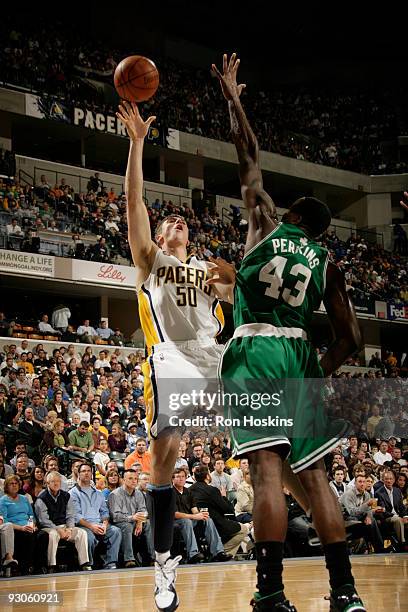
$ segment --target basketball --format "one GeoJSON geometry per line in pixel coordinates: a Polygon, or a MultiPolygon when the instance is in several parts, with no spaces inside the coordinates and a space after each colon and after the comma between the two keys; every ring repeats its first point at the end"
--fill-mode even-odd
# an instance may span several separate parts
{"type": "Polygon", "coordinates": [[[141,102],[150,99],[155,93],[159,84],[159,73],[153,61],[145,57],[137,55],[127,57],[121,61],[115,69],[114,78],[114,82],[116,90],[121,99],[131,102],[141,102]]]}

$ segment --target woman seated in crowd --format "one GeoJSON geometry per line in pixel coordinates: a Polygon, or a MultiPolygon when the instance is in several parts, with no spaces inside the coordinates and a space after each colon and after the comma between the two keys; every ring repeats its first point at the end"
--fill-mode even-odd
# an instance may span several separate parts
{"type": "Polygon", "coordinates": [[[114,469],[109,469],[106,473],[106,479],[107,487],[102,491],[106,499],[107,499],[111,492],[121,486],[121,480],[118,471],[114,469]]]}
{"type": "Polygon", "coordinates": [[[21,573],[33,573],[35,568],[47,567],[46,554],[48,543],[48,534],[45,532],[38,532],[33,510],[27,498],[19,493],[22,484],[20,479],[17,475],[13,475],[6,478],[4,486],[4,496],[0,498],[0,515],[3,517],[4,523],[11,523],[14,531],[14,544],[15,548],[14,555],[19,564],[21,573]]]}
{"type": "Polygon", "coordinates": [[[52,430],[45,433],[43,440],[44,444],[48,450],[56,447],[61,448],[66,450],[70,445],[69,439],[67,434],[65,430],[64,420],[60,418],[57,418],[53,426],[52,430]]]}
{"type": "Polygon", "coordinates": [[[110,446],[111,451],[115,451],[120,453],[124,453],[126,451],[127,447],[126,437],[125,433],[119,423],[114,423],[112,427],[111,433],[108,438],[109,448],[110,446]]]}
{"type": "Polygon", "coordinates": [[[231,456],[231,452],[229,446],[228,447],[229,441],[226,445],[224,439],[221,434],[214,434],[210,443],[210,453],[213,458],[215,450],[221,450],[223,460],[226,461],[231,456]]]}
{"type": "Polygon", "coordinates": [[[44,467],[40,466],[35,466],[31,472],[29,481],[23,485],[23,491],[31,496],[32,504],[34,504],[38,496],[43,490],[45,487],[44,481],[45,473],[44,467]]]}
{"type": "Polygon", "coordinates": [[[243,475],[244,479],[239,485],[237,491],[237,502],[235,506],[235,511],[237,519],[240,523],[248,523],[252,521],[253,506],[254,500],[254,490],[251,481],[250,473],[249,469],[244,471],[243,475]]]}

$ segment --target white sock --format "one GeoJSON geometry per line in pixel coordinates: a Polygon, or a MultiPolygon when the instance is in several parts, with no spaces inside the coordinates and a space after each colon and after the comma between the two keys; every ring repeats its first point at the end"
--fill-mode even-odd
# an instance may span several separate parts
{"type": "Polygon", "coordinates": [[[155,552],[156,561],[162,565],[165,563],[170,556],[170,551],[166,551],[168,552],[161,553],[155,552]]]}

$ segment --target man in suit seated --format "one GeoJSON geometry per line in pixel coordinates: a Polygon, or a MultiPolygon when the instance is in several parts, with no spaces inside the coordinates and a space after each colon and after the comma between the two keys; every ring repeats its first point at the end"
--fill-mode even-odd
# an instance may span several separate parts
{"type": "Polygon", "coordinates": [[[240,545],[247,537],[252,527],[252,523],[241,524],[236,519],[233,505],[226,499],[216,487],[210,485],[211,481],[211,477],[207,466],[203,465],[195,468],[195,476],[196,482],[191,486],[189,490],[192,496],[193,506],[199,508],[207,507],[209,515],[212,519],[224,545],[224,551],[228,554],[235,555],[240,545]]]}
{"type": "Polygon", "coordinates": [[[395,482],[395,474],[390,470],[383,475],[384,486],[378,489],[375,493],[379,505],[385,509],[381,517],[385,522],[391,524],[395,531],[402,550],[406,550],[406,534],[408,522],[408,510],[404,505],[401,490],[393,486],[395,482]]]}

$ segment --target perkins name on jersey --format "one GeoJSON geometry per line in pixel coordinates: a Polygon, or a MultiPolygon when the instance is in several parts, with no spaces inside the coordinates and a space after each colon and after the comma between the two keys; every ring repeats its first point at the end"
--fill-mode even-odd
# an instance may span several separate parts
{"type": "Polygon", "coordinates": [[[307,238],[300,238],[301,245],[296,245],[292,240],[285,238],[276,238],[271,241],[275,253],[287,253],[298,254],[303,255],[306,259],[311,270],[318,265],[320,260],[317,256],[316,252],[307,244],[307,238]]]}

